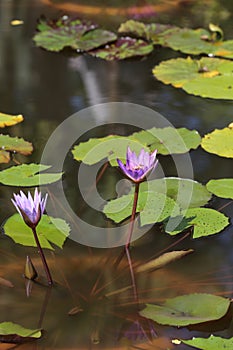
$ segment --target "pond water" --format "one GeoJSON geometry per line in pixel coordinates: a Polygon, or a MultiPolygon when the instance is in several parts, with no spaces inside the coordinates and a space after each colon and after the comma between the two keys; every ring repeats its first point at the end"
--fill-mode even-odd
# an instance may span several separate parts
{"type": "MultiPolygon", "coordinates": [[[[36,47],[31,39],[35,32],[37,19],[43,14],[54,19],[64,13],[91,19],[110,29],[116,29],[120,22],[128,18],[129,13],[124,9],[134,6],[135,2],[125,1],[106,2],[92,1],[87,4],[80,2],[21,0],[16,2],[3,0],[0,4],[0,90],[1,112],[13,114],[23,114],[26,121],[6,130],[13,136],[19,136],[34,143],[34,151],[29,161],[39,162],[44,146],[52,133],[66,118],[87,107],[106,102],[128,102],[148,107],[164,116],[174,126],[198,130],[202,136],[216,128],[222,128],[232,122],[232,101],[206,99],[186,94],[183,90],[164,85],[153,77],[151,68],[162,60],[179,56],[168,49],[155,49],[148,58],[109,62],[84,55],[71,55],[67,53],[51,53],[36,47]],[[24,24],[16,26],[10,25],[13,19],[21,19],[24,24]],[[108,7],[112,10],[105,14],[108,7]]],[[[227,337],[233,337],[233,324],[229,315],[220,321],[210,323],[207,327],[176,328],[152,325],[143,319],[138,320],[138,314],[132,298],[132,290],[125,288],[131,285],[127,261],[122,261],[117,271],[112,266],[122,248],[104,249],[90,248],[68,240],[63,249],[46,253],[56,284],[54,288],[45,288],[41,266],[36,250],[16,245],[3,234],[1,240],[1,276],[14,283],[14,289],[1,285],[1,306],[0,321],[13,321],[29,328],[41,327],[45,330],[42,338],[35,343],[22,344],[5,348],[40,349],[172,349],[177,347],[169,340],[177,338],[190,338],[199,335],[206,336],[212,333],[227,337]],[[30,255],[42,276],[37,283],[30,283],[22,277],[26,255],[30,255]],[[139,337],[132,345],[127,341],[128,332],[139,321],[148,335],[139,337]],[[74,316],[68,314],[74,307],[78,307],[74,316]],[[149,342],[150,334],[154,340],[149,342]]],[[[194,249],[194,253],[162,269],[146,274],[136,276],[140,303],[160,303],[167,298],[189,293],[206,292],[231,298],[233,293],[233,257],[232,253],[233,231],[230,225],[223,233],[210,237],[192,240],[190,235],[182,240],[182,236],[171,237],[162,232],[159,227],[153,228],[135,244],[132,252],[134,261],[138,264],[171,249],[194,249]]],[[[207,27],[210,21],[221,25],[227,38],[233,38],[232,18],[233,2],[210,0],[206,1],[149,1],[155,7],[148,18],[148,13],[138,13],[136,7],[134,17],[147,21],[155,21],[193,27],[207,27]]],[[[232,177],[232,160],[209,154],[200,149],[191,153],[194,171],[194,179],[204,183],[211,178],[232,177]]],[[[82,198],[76,186],[78,164],[68,155],[65,163],[66,173],[66,194],[75,210],[79,209],[82,198]]],[[[106,199],[113,198],[117,182],[122,176],[109,168],[99,183],[99,190],[106,199]]],[[[5,221],[15,211],[9,199],[17,188],[1,186],[1,222],[5,221]]],[[[95,121],[84,120],[90,132],[82,137],[87,140],[91,136],[104,136],[117,130],[115,124],[97,128],[95,121]]],[[[227,200],[214,200],[210,205],[233,218],[233,205],[227,200]]],[[[84,217],[103,225],[103,216],[98,215],[84,206],[84,217]]],[[[160,157],[166,176],[176,175],[169,159],[160,157]]],[[[120,134],[129,133],[118,125],[120,134]]],[[[176,349],[189,349],[184,344],[176,349]]]]}

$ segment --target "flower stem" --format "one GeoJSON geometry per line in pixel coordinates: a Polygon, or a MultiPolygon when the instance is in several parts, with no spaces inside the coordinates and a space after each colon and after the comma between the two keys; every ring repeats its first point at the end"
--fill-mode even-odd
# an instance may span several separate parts
{"type": "Polygon", "coordinates": [[[132,284],[134,295],[134,299],[138,305],[138,295],[136,282],[134,272],[131,258],[129,248],[125,247],[125,252],[128,260],[130,272],[132,284]]]}
{"type": "Polygon", "coordinates": [[[128,236],[127,241],[125,247],[125,249],[129,249],[132,237],[134,225],[136,213],[136,210],[138,201],[139,187],[140,183],[136,183],[135,186],[134,198],[132,212],[130,220],[130,224],[128,236]]]}
{"type": "Polygon", "coordinates": [[[32,228],[32,230],[34,237],[38,250],[39,253],[42,261],[43,265],[47,278],[48,283],[49,285],[53,285],[53,281],[50,273],[49,268],[47,263],[42,249],[37,235],[36,228],[32,228]]]}
{"type": "Polygon", "coordinates": [[[132,237],[134,225],[136,213],[137,203],[138,203],[139,187],[140,183],[136,183],[135,186],[134,198],[133,203],[132,212],[130,220],[130,224],[128,234],[127,239],[124,250],[121,253],[116,260],[114,264],[114,267],[117,268],[117,267],[121,261],[127,251],[130,247],[130,245],[132,237]]]}

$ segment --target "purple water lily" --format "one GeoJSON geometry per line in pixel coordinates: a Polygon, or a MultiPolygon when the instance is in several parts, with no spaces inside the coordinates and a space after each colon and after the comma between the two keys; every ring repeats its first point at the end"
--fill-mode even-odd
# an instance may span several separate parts
{"type": "Polygon", "coordinates": [[[36,187],[34,194],[34,199],[29,191],[27,197],[21,190],[19,194],[14,194],[14,199],[11,199],[14,205],[26,224],[30,227],[33,233],[34,237],[44,268],[45,272],[47,276],[48,284],[52,286],[53,282],[46,259],[44,254],[36,231],[36,227],[38,224],[44,212],[47,200],[48,195],[46,194],[44,198],[42,198],[41,194],[36,187]]]}
{"type": "Polygon", "coordinates": [[[46,194],[44,198],[41,197],[41,191],[40,193],[36,187],[34,194],[34,199],[32,196],[30,192],[28,192],[28,196],[27,196],[21,191],[20,190],[20,194],[14,194],[14,199],[12,199],[12,201],[17,210],[20,214],[27,225],[32,228],[37,226],[45,209],[46,204],[48,195],[46,194]]]}
{"type": "Polygon", "coordinates": [[[138,183],[142,182],[150,172],[154,170],[158,163],[156,159],[157,150],[150,154],[143,149],[140,152],[139,156],[137,156],[135,152],[131,151],[130,147],[128,147],[126,157],[126,164],[124,165],[120,159],[117,159],[118,164],[120,168],[126,176],[132,180],[133,182],[138,183]]]}

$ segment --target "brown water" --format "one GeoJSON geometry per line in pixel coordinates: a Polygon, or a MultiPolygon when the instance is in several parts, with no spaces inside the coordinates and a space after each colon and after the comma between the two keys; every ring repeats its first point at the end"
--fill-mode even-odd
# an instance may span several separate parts
{"type": "MultiPolygon", "coordinates": [[[[32,38],[35,31],[37,18],[42,14],[52,18],[65,13],[77,15],[76,10],[97,21],[107,28],[117,27],[118,23],[129,15],[125,1],[112,3],[106,16],[107,3],[92,1],[88,5],[77,2],[68,5],[61,1],[54,2],[54,6],[49,6],[47,1],[2,1],[0,3],[0,91],[1,111],[14,114],[22,113],[26,119],[23,123],[9,129],[12,136],[20,136],[32,141],[35,149],[30,161],[39,161],[44,145],[55,128],[70,115],[84,108],[95,104],[115,101],[137,103],[157,111],[167,118],[175,127],[195,128],[202,134],[227,125],[232,121],[232,102],[198,98],[187,94],[181,90],[166,86],[154,79],[151,72],[154,65],[164,59],[178,55],[168,50],[156,49],[147,59],[118,62],[107,62],[83,55],[75,57],[47,52],[34,46],[32,38]],[[14,19],[24,20],[24,24],[14,27],[9,23],[14,19]]],[[[0,285],[1,295],[0,301],[1,305],[0,321],[13,321],[30,328],[41,327],[45,330],[43,337],[35,344],[20,345],[19,349],[126,349],[130,348],[147,349],[173,349],[170,339],[181,337],[190,338],[195,335],[206,335],[212,332],[227,337],[233,336],[231,320],[226,318],[220,322],[209,325],[207,329],[178,329],[155,325],[157,336],[152,343],[142,340],[130,347],[122,338],[125,332],[138,318],[132,296],[132,290],[124,288],[130,286],[130,278],[127,261],[123,261],[118,270],[113,270],[112,266],[121,249],[91,249],[73,242],[67,242],[63,250],[46,254],[57,285],[51,290],[44,287],[43,273],[35,249],[19,247],[6,237],[1,238],[1,276],[14,283],[14,289],[0,285]],[[33,283],[30,296],[26,296],[26,282],[22,276],[26,254],[30,254],[41,276],[38,284],[33,283]],[[67,313],[77,305],[81,311],[72,316],[67,313]]],[[[207,292],[232,298],[233,286],[232,251],[233,232],[231,225],[222,234],[193,241],[189,236],[176,245],[174,249],[194,248],[194,253],[167,267],[149,274],[136,274],[140,302],[159,303],[167,298],[193,292],[207,292]]],[[[192,27],[207,26],[210,21],[219,24],[225,31],[227,38],[232,38],[232,3],[227,1],[201,1],[176,3],[167,1],[156,2],[154,21],[184,25],[192,27]]],[[[232,177],[232,161],[197,150],[191,154],[195,179],[205,183],[210,178],[232,177]]],[[[136,244],[132,252],[133,261],[139,263],[159,254],[181,238],[172,238],[156,229],[151,230],[136,244]]],[[[3,221],[15,211],[9,200],[14,189],[1,186],[1,216],[3,221]]],[[[101,186],[109,197],[118,175],[106,176],[101,186]]],[[[67,183],[71,183],[77,166],[71,159],[68,165],[67,183]]],[[[161,159],[166,169],[166,175],[174,175],[168,160],[161,159]]],[[[79,200],[70,188],[67,192],[75,206],[79,200]]],[[[212,202],[215,208],[220,208],[229,203],[225,200],[212,202]]],[[[227,205],[222,211],[232,218],[232,205],[227,205]]],[[[181,345],[178,349],[189,349],[181,345]]],[[[101,224],[102,218],[96,217],[101,224]]]]}

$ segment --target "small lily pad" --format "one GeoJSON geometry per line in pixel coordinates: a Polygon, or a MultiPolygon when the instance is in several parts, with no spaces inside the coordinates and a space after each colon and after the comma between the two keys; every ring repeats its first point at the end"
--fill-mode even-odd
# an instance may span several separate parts
{"type": "Polygon", "coordinates": [[[153,320],[159,324],[175,326],[186,326],[192,324],[197,324],[210,321],[217,320],[224,316],[228,310],[230,303],[229,299],[209,294],[195,293],[196,294],[185,295],[166,300],[164,304],[160,306],[158,305],[147,304],[146,308],[140,312],[141,315],[148,318],[153,320]]]}
{"type": "MultiPolygon", "coordinates": [[[[223,230],[227,226],[229,225],[229,219],[224,214],[217,211],[213,209],[207,208],[191,208],[186,211],[182,221],[178,216],[179,222],[178,226],[170,231],[168,227],[165,228],[166,232],[171,235],[175,235],[179,233],[192,226],[193,226],[193,238],[197,238],[211,235],[215,234],[223,230]]],[[[170,223],[169,227],[175,227],[176,218],[173,218],[175,224],[172,224],[172,218],[170,218],[170,223]]]]}
{"type": "MultiPolygon", "coordinates": [[[[69,225],[63,220],[58,218],[53,218],[43,214],[41,220],[36,228],[38,237],[42,248],[46,248],[51,250],[55,249],[50,245],[53,244],[62,249],[64,243],[66,239],[69,235],[70,229],[69,225]]],[[[9,218],[4,225],[4,231],[6,235],[12,238],[14,242],[25,246],[29,246],[36,247],[36,245],[33,234],[31,230],[24,222],[22,218],[19,214],[15,214],[9,218]]]]}
{"type": "Polygon", "coordinates": [[[207,152],[216,154],[220,156],[229,158],[233,158],[233,128],[230,123],[230,125],[226,128],[222,129],[221,130],[217,129],[210,133],[205,135],[202,140],[201,143],[201,147],[207,152]]]}
{"type": "Polygon", "coordinates": [[[23,117],[20,113],[20,115],[10,115],[2,113],[0,113],[0,128],[3,128],[7,126],[11,126],[19,123],[23,121],[23,117]]]}
{"type": "Polygon", "coordinates": [[[32,187],[52,183],[58,181],[61,177],[63,173],[45,173],[41,174],[40,172],[48,169],[52,166],[31,163],[29,164],[24,164],[11,167],[0,172],[0,182],[5,185],[12,186],[32,187]]]}
{"type": "Polygon", "coordinates": [[[233,348],[233,338],[228,339],[217,336],[212,335],[208,338],[194,338],[190,340],[181,339],[180,341],[185,344],[198,349],[205,350],[218,350],[222,349],[227,350],[232,350],[233,348]]]}
{"type": "Polygon", "coordinates": [[[231,178],[227,179],[210,180],[206,186],[209,191],[215,195],[222,198],[226,198],[233,199],[233,179],[231,178]]]}
{"type": "Polygon", "coordinates": [[[0,335],[17,335],[21,337],[40,338],[41,336],[41,330],[39,329],[31,329],[25,328],[18,324],[10,322],[3,322],[1,323],[0,324],[0,335]]]}
{"type": "Polygon", "coordinates": [[[33,149],[32,144],[29,142],[24,140],[23,138],[11,137],[8,135],[2,135],[4,134],[0,135],[0,149],[3,151],[18,153],[22,154],[23,155],[28,155],[32,153],[33,149]]]}
{"type": "Polygon", "coordinates": [[[166,84],[171,84],[175,87],[184,89],[188,93],[208,98],[225,99],[233,100],[233,62],[227,60],[215,58],[209,58],[205,57],[199,60],[194,60],[189,57],[185,59],[183,58],[172,59],[162,62],[153,68],[153,73],[156,78],[166,84]]]}
{"type": "Polygon", "coordinates": [[[118,38],[115,42],[109,45],[107,45],[103,48],[101,48],[87,52],[93,56],[110,61],[116,60],[120,60],[137,56],[143,56],[147,55],[153,51],[153,45],[141,39],[137,39],[128,37],[121,37],[123,38],[118,38]]]}

